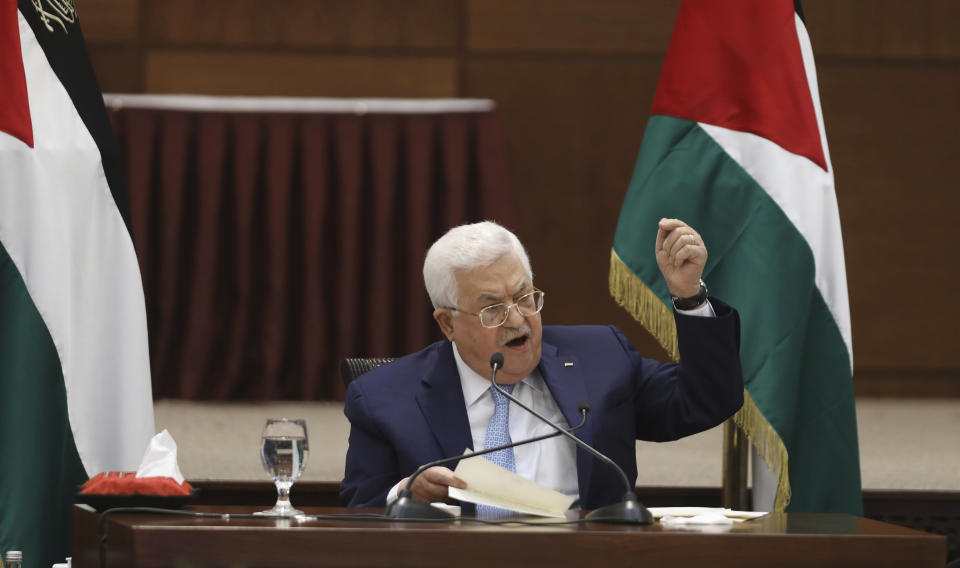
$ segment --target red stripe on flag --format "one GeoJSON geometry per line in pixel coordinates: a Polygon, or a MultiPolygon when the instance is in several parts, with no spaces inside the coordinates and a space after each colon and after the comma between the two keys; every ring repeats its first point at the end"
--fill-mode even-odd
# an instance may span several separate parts
{"type": "Polygon", "coordinates": [[[652,112],[715,125],[764,137],[790,152],[807,157],[826,171],[826,165],[813,103],[804,68],[795,21],[793,0],[741,0],[735,1],[685,0],[680,8],[654,100],[652,112]]]}
{"type": "Polygon", "coordinates": [[[0,130],[7,133],[33,147],[33,134],[20,41],[17,6],[17,0],[0,0],[0,130]]]}

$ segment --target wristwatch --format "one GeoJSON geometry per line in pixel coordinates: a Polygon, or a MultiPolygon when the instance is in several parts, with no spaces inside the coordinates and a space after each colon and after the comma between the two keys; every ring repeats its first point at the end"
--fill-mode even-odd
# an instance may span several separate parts
{"type": "Polygon", "coordinates": [[[681,298],[670,295],[675,309],[680,310],[691,310],[696,308],[703,304],[707,300],[708,294],[708,290],[702,278],[699,283],[699,289],[697,294],[691,297],[681,298]]]}

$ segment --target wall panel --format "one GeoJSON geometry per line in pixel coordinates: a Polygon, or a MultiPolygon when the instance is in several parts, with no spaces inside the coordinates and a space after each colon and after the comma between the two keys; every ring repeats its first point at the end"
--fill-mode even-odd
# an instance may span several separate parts
{"type": "Polygon", "coordinates": [[[467,0],[467,16],[469,47],[474,50],[521,51],[557,51],[591,53],[614,52],[650,53],[663,51],[669,39],[679,4],[678,0],[610,0],[602,2],[588,2],[580,0],[529,0],[522,2],[511,0],[467,0]]]}
{"type": "Polygon", "coordinates": [[[960,243],[955,234],[960,201],[956,180],[957,151],[960,146],[960,74],[952,64],[882,64],[831,62],[819,65],[821,88],[828,137],[831,144],[844,236],[853,322],[855,364],[862,369],[913,368],[931,370],[960,369],[960,350],[956,349],[958,336],[942,318],[956,319],[960,310],[952,301],[942,309],[931,309],[940,290],[949,289],[960,275],[955,259],[960,257],[960,243]]]}
{"type": "Polygon", "coordinates": [[[145,91],[153,93],[183,93],[264,96],[401,97],[456,97],[456,65],[454,59],[437,57],[410,58],[392,57],[336,56],[176,50],[150,51],[146,56],[145,91]]]}
{"type": "Polygon", "coordinates": [[[348,2],[331,0],[145,0],[145,15],[148,39],[152,44],[326,48],[387,48],[394,49],[417,48],[450,48],[455,45],[457,4],[446,0],[407,0],[400,2],[385,0],[353,0],[348,2]]]}
{"type": "Polygon", "coordinates": [[[119,93],[137,93],[142,90],[143,70],[143,62],[140,50],[134,48],[120,49],[95,44],[88,46],[90,58],[97,75],[98,83],[102,92],[119,93]]]}
{"type": "Polygon", "coordinates": [[[815,53],[821,57],[939,59],[960,57],[960,44],[957,33],[957,26],[960,21],[960,3],[950,0],[917,0],[906,2],[899,0],[806,0],[802,3],[815,53]]]}
{"type": "Polygon", "coordinates": [[[93,42],[114,43],[135,41],[138,35],[141,18],[139,10],[140,4],[138,0],[77,0],[75,5],[78,13],[84,36],[87,42],[93,42]]]}

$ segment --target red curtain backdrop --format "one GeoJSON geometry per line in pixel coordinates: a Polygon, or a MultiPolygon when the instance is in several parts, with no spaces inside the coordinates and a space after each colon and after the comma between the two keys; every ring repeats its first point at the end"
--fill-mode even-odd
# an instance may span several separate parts
{"type": "Polygon", "coordinates": [[[422,260],[428,245],[452,225],[490,218],[510,227],[514,221],[502,124],[496,112],[367,113],[192,111],[112,105],[111,117],[125,157],[134,236],[146,294],[154,397],[205,400],[297,400],[342,399],[344,392],[338,373],[339,360],[348,356],[397,356],[413,352],[440,338],[422,282],[422,260]]]}

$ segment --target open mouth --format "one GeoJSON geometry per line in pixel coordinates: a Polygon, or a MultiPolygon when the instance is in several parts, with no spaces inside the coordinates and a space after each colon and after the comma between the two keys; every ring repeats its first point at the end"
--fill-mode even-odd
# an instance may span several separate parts
{"type": "Polygon", "coordinates": [[[522,335],[506,343],[506,346],[513,348],[522,348],[526,344],[528,340],[528,336],[522,335]]]}

